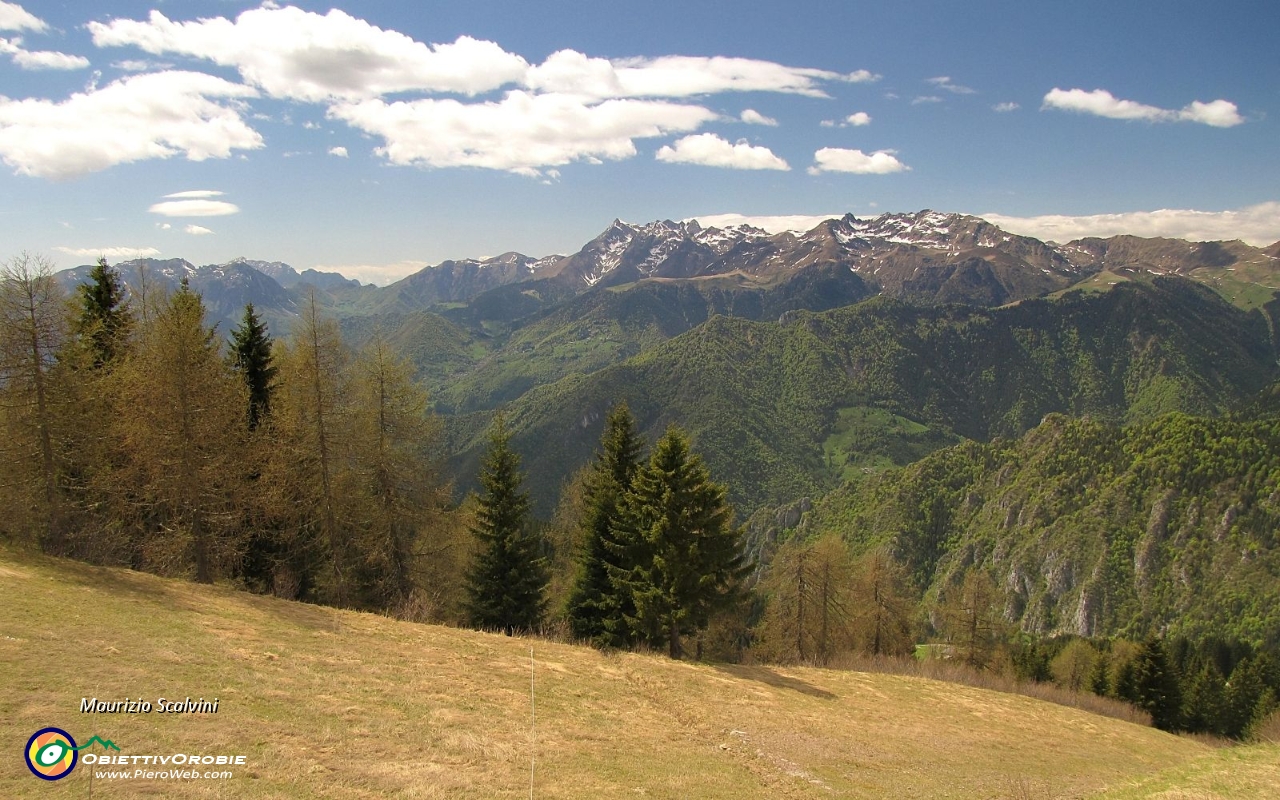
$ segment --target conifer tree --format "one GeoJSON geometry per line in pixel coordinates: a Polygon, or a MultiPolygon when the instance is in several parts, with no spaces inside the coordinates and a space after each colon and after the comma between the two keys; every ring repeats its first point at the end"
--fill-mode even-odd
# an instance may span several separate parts
{"type": "Polygon", "coordinates": [[[66,339],[62,296],[48,261],[23,253],[0,268],[0,406],[3,422],[0,451],[5,466],[0,475],[0,486],[5,492],[3,505],[9,509],[5,523],[18,527],[29,525],[38,531],[37,539],[48,551],[61,552],[64,534],[64,500],[59,478],[59,431],[55,430],[56,408],[65,387],[58,386],[55,355],[66,339]]]}
{"type": "Polygon", "coordinates": [[[904,656],[913,652],[915,643],[912,633],[913,604],[906,570],[893,558],[887,547],[878,547],[868,552],[855,564],[852,597],[851,601],[856,611],[856,630],[859,649],[864,653],[874,656],[904,656]]]}
{"type": "Polygon", "coordinates": [[[414,591],[418,541],[429,519],[445,502],[433,457],[440,431],[440,423],[428,411],[427,392],[413,381],[413,370],[406,358],[396,356],[379,333],[358,355],[353,365],[350,461],[356,476],[350,492],[358,496],[360,517],[358,547],[360,551],[359,588],[368,605],[397,611],[404,608],[414,591]]]}
{"type": "Polygon", "coordinates": [[[275,378],[278,371],[272,360],[272,343],[265,324],[258,317],[251,303],[246,306],[240,326],[233,330],[230,356],[233,364],[244,380],[248,389],[247,423],[250,430],[255,430],[270,413],[271,399],[275,389],[275,378]]]}
{"type": "Polygon", "coordinates": [[[136,351],[118,367],[121,448],[127,460],[115,477],[131,488],[122,494],[159,552],[186,551],[188,539],[197,582],[212,583],[218,562],[234,548],[231,508],[242,491],[240,417],[245,391],[222,356],[215,328],[206,327],[204,304],[184,281],[141,338],[136,351]]]}
{"type": "Polygon", "coordinates": [[[529,496],[520,487],[523,477],[519,469],[519,457],[510,446],[510,434],[500,414],[491,429],[489,448],[482,462],[480,480],[482,488],[473,533],[478,540],[479,550],[468,577],[469,617],[472,625],[480,629],[501,630],[510,636],[517,631],[533,631],[541,623],[545,610],[544,590],[548,581],[545,564],[539,553],[539,541],[529,530],[529,496]]]}
{"type": "Polygon", "coordinates": [[[95,368],[113,363],[123,354],[133,321],[125,295],[125,288],[117,271],[110,267],[105,258],[100,258],[89,274],[89,282],[79,287],[80,312],[78,322],[79,333],[83,344],[89,352],[91,363],[95,368]]]}
{"type": "Polygon", "coordinates": [[[705,627],[712,612],[734,599],[739,582],[748,570],[739,547],[740,531],[731,525],[732,512],[726,501],[726,487],[713,482],[700,457],[691,453],[686,436],[673,425],[657,444],[647,465],[638,470],[614,531],[616,551],[631,566],[610,570],[617,589],[630,592],[636,611],[626,618],[635,636],[651,646],[666,646],[672,659],[683,656],[682,637],[705,627]]]}
{"type": "Polygon", "coordinates": [[[1134,662],[1134,684],[1138,706],[1151,714],[1154,726],[1164,731],[1177,731],[1180,727],[1182,702],[1179,676],[1167,655],[1162,641],[1157,636],[1150,636],[1145,641],[1134,662]]]}
{"type": "Polygon", "coordinates": [[[631,488],[632,481],[639,466],[642,443],[635,429],[635,422],[627,406],[623,403],[614,407],[607,418],[600,449],[588,475],[585,494],[586,507],[582,523],[584,537],[577,577],[567,605],[567,616],[573,636],[603,646],[625,646],[630,636],[624,617],[635,613],[629,592],[620,591],[610,579],[610,569],[619,570],[626,566],[614,551],[613,528],[617,523],[622,499],[631,488]]]}
{"type": "Polygon", "coordinates": [[[999,592],[989,575],[978,567],[968,569],[961,585],[948,588],[941,614],[941,626],[949,641],[966,664],[977,669],[985,669],[993,660],[1004,633],[999,592]]]}

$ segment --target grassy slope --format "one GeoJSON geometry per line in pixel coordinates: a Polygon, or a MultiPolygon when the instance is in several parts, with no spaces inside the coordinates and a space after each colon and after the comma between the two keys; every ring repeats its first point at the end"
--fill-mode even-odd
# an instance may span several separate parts
{"type": "MultiPolygon", "coordinates": [[[[94,782],[94,797],[526,797],[529,778],[529,641],[398,621],[328,609],[0,550],[0,731],[0,797],[84,797],[89,771],[83,764],[63,782],[47,785],[28,775],[16,755],[35,728],[58,724],[83,740],[94,734],[115,740],[125,752],[206,752],[246,754],[250,763],[228,782],[94,782]],[[80,697],[189,696],[221,697],[217,716],[81,716],[80,697]]],[[[537,797],[554,797],[1082,797],[1108,787],[1120,798],[1154,796],[1182,780],[1203,790],[1194,797],[1254,797],[1280,791],[1277,747],[1215,751],[1202,743],[1035,700],[912,678],[848,672],[697,665],[638,655],[603,655],[589,649],[534,641],[537,679],[537,797]]]]}

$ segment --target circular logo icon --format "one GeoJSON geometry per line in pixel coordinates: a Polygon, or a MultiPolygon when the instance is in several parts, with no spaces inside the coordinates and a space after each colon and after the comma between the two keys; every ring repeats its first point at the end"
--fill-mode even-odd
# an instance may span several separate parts
{"type": "Polygon", "coordinates": [[[42,779],[50,781],[58,780],[70,774],[79,760],[75,742],[69,733],[55,727],[48,727],[38,731],[29,738],[25,751],[26,764],[33,774],[42,779]]]}

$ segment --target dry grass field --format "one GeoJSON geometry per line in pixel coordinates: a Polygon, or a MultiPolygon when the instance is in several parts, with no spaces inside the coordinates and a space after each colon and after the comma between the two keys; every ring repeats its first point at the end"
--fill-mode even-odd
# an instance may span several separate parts
{"type": "Polygon", "coordinates": [[[344,612],[0,549],[0,798],[95,797],[358,798],[529,797],[532,754],[534,796],[541,798],[891,798],[1247,798],[1280,796],[1280,746],[1225,748],[1025,697],[906,676],[837,671],[706,665],[395,621],[375,615],[344,612]],[[95,735],[118,743],[122,754],[199,753],[245,755],[247,763],[223,780],[89,780],[94,769],[82,762],[66,779],[46,783],[29,774],[21,755],[29,735],[46,726],[63,727],[82,743],[95,735]],[[217,715],[81,714],[81,699],[159,698],[219,698],[217,715]],[[531,727],[531,646],[537,718],[531,727]]]}

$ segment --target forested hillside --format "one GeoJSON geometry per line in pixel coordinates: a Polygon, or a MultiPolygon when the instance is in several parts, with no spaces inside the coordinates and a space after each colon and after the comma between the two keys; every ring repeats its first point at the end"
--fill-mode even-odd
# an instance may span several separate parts
{"type": "MultiPolygon", "coordinates": [[[[1141,422],[1170,411],[1220,415],[1264,387],[1277,374],[1270,329],[1262,313],[1236,309],[1213,292],[1183,278],[1121,284],[1106,292],[1079,292],[992,309],[963,306],[917,306],[883,297],[825,312],[790,312],[776,322],[718,316],[633,358],[589,374],[574,374],[524,393],[508,406],[514,446],[526,456],[535,503],[547,515],[566,477],[588,459],[608,408],[619,399],[628,402],[644,432],[653,434],[674,420],[686,428],[716,474],[724,477],[740,513],[820,493],[860,470],[906,463],[959,437],[983,441],[1022,434],[1054,411],[1118,423],[1141,422]]],[[[488,414],[456,416],[448,421],[454,474],[472,475],[488,414]]]]}
{"type": "MultiPolygon", "coordinates": [[[[971,568],[989,574],[1002,595],[1005,617],[1031,634],[1140,637],[1155,633],[1197,640],[1223,638],[1270,649],[1280,644],[1280,418],[1208,419],[1174,414],[1124,428],[1095,419],[1074,419],[1055,414],[1019,439],[965,444],[939,451],[904,469],[856,480],[816,502],[797,527],[801,537],[836,532],[860,551],[887,545],[928,598],[958,585],[971,568]]],[[[778,523],[796,519],[762,513],[752,524],[756,547],[771,548],[770,540],[789,535],[778,523]]]]}

